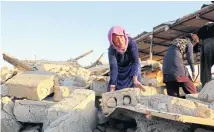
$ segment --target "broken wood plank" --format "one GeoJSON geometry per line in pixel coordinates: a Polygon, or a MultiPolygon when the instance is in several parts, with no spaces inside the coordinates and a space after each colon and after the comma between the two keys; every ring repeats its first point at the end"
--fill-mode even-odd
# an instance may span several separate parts
{"type": "Polygon", "coordinates": [[[73,61],[71,60],[76,61],[88,55],[94,51],[92,50],[89,51],[79,56],[74,59],[70,59],[67,61],[73,61]]]}
{"type": "Polygon", "coordinates": [[[9,63],[16,67],[20,70],[25,71],[33,71],[34,69],[29,66],[26,64],[25,64],[18,59],[8,54],[4,53],[3,54],[3,59],[9,63]]]}
{"type": "Polygon", "coordinates": [[[103,64],[101,60],[103,58],[104,52],[96,61],[89,66],[84,67],[87,69],[95,66],[99,64],[103,64]]]}

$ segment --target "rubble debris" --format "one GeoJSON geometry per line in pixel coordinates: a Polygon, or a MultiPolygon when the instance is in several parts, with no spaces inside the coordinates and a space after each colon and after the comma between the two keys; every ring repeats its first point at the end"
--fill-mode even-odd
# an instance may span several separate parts
{"type": "Polygon", "coordinates": [[[68,96],[69,96],[70,92],[69,88],[64,86],[55,86],[54,89],[54,94],[53,101],[58,102],[60,101],[64,98],[68,96]]]}
{"type": "Polygon", "coordinates": [[[90,127],[89,122],[86,122],[89,120],[86,120],[82,114],[80,113],[82,112],[77,111],[73,110],[75,111],[72,111],[62,116],[61,116],[54,121],[50,123],[50,125],[46,128],[43,130],[46,132],[70,132],[68,131],[75,132],[73,131],[78,132],[92,132],[92,131],[90,127]]]}
{"type": "Polygon", "coordinates": [[[2,97],[1,100],[1,132],[19,132],[19,131],[22,126],[19,122],[18,123],[15,117],[14,118],[13,111],[14,105],[10,98],[6,97],[2,97]]]}
{"type": "Polygon", "coordinates": [[[142,91],[138,88],[128,88],[112,92],[103,93],[101,102],[102,108],[104,114],[108,114],[115,109],[117,105],[118,106],[129,105],[134,106],[138,104],[140,100],[140,96],[149,96],[161,93],[163,93],[165,92],[160,90],[162,89],[158,88],[145,86],[143,87],[147,90],[144,92],[142,91]]]}
{"type": "Polygon", "coordinates": [[[136,130],[132,128],[129,128],[125,131],[128,132],[135,132],[136,130]]]}
{"type": "Polygon", "coordinates": [[[214,110],[214,100],[211,104],[210,102],[209,108],[213,110],[214,110]]]}
{"type": "Polygon", "coordinates": [[[102,125],[103,124],[104,124],[110,120],[106,117],[100,112],[99,111],[97,117],[98,115],[98,124],[102,125]]]}
{"type": "Polygon", "coordinates": [[[109,79],[109,77],[101,76],[97,77],[99,78],[94,79],[94,81],[92,81],[92,83],[90,87],[91,90],[95,91],[95,95],[97,96],[101,96],[102,93],[106,93],[107,91],[107,87],[109,79]]]}
{"type": "Polygon", "coordinates": [[[31,71],[36,70],[34,69],[28,65],[22,62],[18,59],[6,53],[3,53],[3,59],[14,66],[23,71],[31,71]]]}
{"type": "Polygon", "coordinates": [[[214,131],[204,129],[202,128],[198,128],[193,132],[212,132],[214,131]]]}
{"type": "Polygon", "coordinates": [[[107,127],[106,130],[106,132],[122,132],[120,130],[112,127],[107,127]]]}
{"type": "Polygon", "coordinates": [[[8,94],[9,96],[13,96],[19,98],[25,98],[33,100],[41,100],[48,96],[49,94],[53,93],[53,89],[54,85],[59,85],[57,84],[56,83],[58,78],[54,75],[46,72],[32,71],[28,71],[26,72],[18,75],[9,80],[5,83],[5,85],[8,89],[8,94]]]}
{"type": "Polygon", "coordinates": [[[198,99],[206,102],[210,102],[210,103],[214,101],[214,87],[213,89],[214,84],[214,80],[211,80],[211,81],[205,84],[205,85],[199,93],[198,98],[198,99]]]}
{"type": "Polygon", "coordinates": [[[109,65],[98,65],[100,66],[96,66],[88,69],[91,73],[91,75],[95,75],[102,76],[108,75],[110,71],[109,69],[109,65]]]}
{"type": "Polygon", "coordinates": [[[169,120],[153,117],[151,120],[147,119],[144,115],[140,114],[136,114],[135,117],[135,119],[137,123],[137,130],[135,132],[164,132],[162,131],[167,132],[187,132],[191,131],[191,126],[187,124],[184,124],[169,120]]]}
{"type": "Polygon", "coordinates": [[[112,92],[109,92],[102,94],[102,109],[104,114],[108,114],[116,108],[116,106],[120,106],[124,105],[124,96],[128,97],[132,100],[131,101],[129,105],[133,105],[135,106],[139,101],[140,93],[140,89],[136,88],[126,88],[128,89],[124,89],[112,92]]]}
{"type": "Polygon", "coordinates": [[[32,126],[28,126],[23,130],[20,131],[22,132],[39,132],[40,128],[41,129],[39,125],[33,127],[32,126]]]}
{"type": "Polygon", "coordinates": [[[17,74],[17,71],[16,71],[12,69],[10,69],[6,67],[2,67],[1,69],[1,73],[0,74],[1,74],[0,79],[1,85],[5,83],[6,81],[10,79],[17,74]]]}
{"type": "Polygon", "coordinates": [[[41,70],[47,71],[52,73],[56,73],[57,74],[59,79],[59,83],[62,85],[64,85],[64,80],[69,80],[73,82],[79,82],[77,83],[83,86],[87,85],[87,81],[89,80],[90,74],[91,74],[89,70],[83,68],[70,65],[51,64],[43,64],[42,68],[40,67],[41,70]]]}
{"type": "Polygon", "coordinates": [[[1,84],[3,85],[0,85],[1,91],[0,90],[1,93],[2,98],[3,97],[8,95],[8,88],[4,85],[6,84],[1,84]]]}
{"type": "Polygon", "coordinates": [[[149,104],[148,107],[163,112],[167,112],[179,114],[192,116],[206,118],[214,119],[214,117],[212,114],[213,111],[207,107],[208,106],[200,103],[185,99],[182,99],[174,97],[159,94],[148,97],[141,97],[144,98],[142,102],[142,98],[140,101],[141,104],[149,104]],[[145,101],[149,101],[145,103],[144,103],[145,101]]]}
{"type": "Polygon", "coordinates": [[[61,116],[62,116],[74,110],[79,110],[84,117],[87,122],[89,122],[89,125],[93,130],[96,126],[96,122],[97,118],[95,104],[95,94],[93,91],[85,89],[76,89],[67,97],[66,97],[59,102],[54,102],[49,98],[43,101],[24,100],[16,101],[15,103],[14,110],[14,114],[17,120],[22,122],[39,123],[44,123],[43,125],[43,129],[46,129],[50,124],[52,122],[61,116]]]}
{"type": "Polygon", "coordinates": [[[105,132],[106,128],[104,126],[98,125],[97,128],[98,129],[102,132],[105,132]]]}
{"type": "Polygon", "coordinates": [[[89,51],[79,56],[74,59],[70,59],[67,61],[76,61],[88,55],[94,51],[92,50],[89,51]]]}

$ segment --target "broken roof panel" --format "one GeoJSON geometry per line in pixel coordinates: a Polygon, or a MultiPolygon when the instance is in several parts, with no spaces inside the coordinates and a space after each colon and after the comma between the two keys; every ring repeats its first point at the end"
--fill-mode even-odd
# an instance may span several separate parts
{"type": "MultiPolygon", "coordinates": [[[[195,12],[178,19],[174,21],[170,21],[166,23],[161,24],[153,28],[153,32],[144,32],[134,38],[137,42],[139,46],[139,53],[144,55],[145,56],[141,57],[142,61],[145,60],[149,59],[149,53],[151,41],[151,37],[152,38],[153,48],[152,46],[153,52],[153,57],[158,58],[156,57],[160,58],[159,61],[161,61],[162,60],[165,53],[169,44],[173,39],[187,35],[189,33],[193,33],[197,32],[198,29],[208,22],[214,22],[214,4],[210,4],[210,5],[203,8],[195,12]],[[153,39],[151,36],[153,33],[153,39]]],[[[196,62],[197,64],[200,60],[200,55],[199,55],[196,60],[198,60],[196,62]]]]}

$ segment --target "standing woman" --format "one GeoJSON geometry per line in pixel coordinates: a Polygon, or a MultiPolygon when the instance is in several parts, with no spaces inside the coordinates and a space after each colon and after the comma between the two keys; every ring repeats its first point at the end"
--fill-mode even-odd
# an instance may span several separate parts
{"type": "Polygon", "coordinates": [[[176,97],[181,97],[179,94],[179,87],[182,87],[186,95],[187,94],[193,94],[197,93],[196,87],[194,86],[193,82],[190,78],[184,63],[184,60],[185,56],[186,56],[188,64],[190,65],[190,68],[192,72],[192,77],[194,80],[195,76],[194,62],[193,53],[193,46],[199,41],[196,34],[188,34],[186,37],[182,38],[178,38],[172,41],[169,46],[163,60],[163,78],[165,85],[166,83],[167,93],[168,95],[176,97]]]}
{"type": "Polygon", "coordinates": [[[112,91],[119,90],[124,88],[128,88],[137,87],[143,90],[145,90],[142,85],[141,82],[140,67],[138,49],[137,45],[135,40],[134,40],[126,34],[125,29],[119,26],[113,26],[109,31],[108,35],[108,39],[110,43],[110,46],[108,50],[108,55],[110,67],[110,80],[108,86],[107,91],[112,91]]]}

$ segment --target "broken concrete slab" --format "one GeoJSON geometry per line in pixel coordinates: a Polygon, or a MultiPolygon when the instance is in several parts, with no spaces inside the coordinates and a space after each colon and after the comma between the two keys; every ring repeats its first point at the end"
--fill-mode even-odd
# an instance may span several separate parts
{"type": "Polygon", "coordinates": [[[45,132],[67,132],[71,131],[80,132],[92,132],[92,129],[91,131],[89,123],[85,120],[84,116],[82,116],[81,112],[77,111],[73,110],[75,111],[70,111],[69,113],[59,117],[59,118],[52,122],[50,124],[47,128],[44,129],[45,132]]]}
{"type": "Polygon", "coordinates": [[[102,101],[101,99],[103,113],[106,114],[111,113],[109,112],[113,111],[116,106],[120,106],[125,105],[124,102],[124,97],[129,97],[131,100],[130,104],[127,105],[133,105],[133,106],[137,104],[138,103],[140,98],[139,99],[140,95],[140,89],[136,88],[127,88],[125,89],[124,89],[112,92],[103,93],[102,96],[102,101]]]}
{"type": "Polygon", "coordinates": [[[8,88],[4,85],[6,84],[1,84],[3,85],[0,85],[1,90],[0,93],[1,91],[1,96],[8,96],[8,88]]]}
{"type": "Polygon", "coordinates": [[[182,99],[170,96],[159,94],[148,97],[141,97],[144,98],[140,100],[140,103],[145,105],[151,108],[153,108],[159,111],[163,112],[167,112],[179,114],[193,116],[197,117],[208,118],[213,119],[214,118],[213,111],[206,105],[193,101],[185,99],[182,99]]]}
{"type": "Polygon", "coordinates": [[[167,132],[189,132],[191,130],[191,126],[187,124],[184,124],[169,120],[158,118],[153,117],[153,118],[149,120],[150,119],[145,118],[145,116],[140,114],[136,114],[135,117],[136,122],[137,124],[137,128],[136,132],[164,132],[162,131],[167,132]]]}
{"type": "Polygon", "coordinates": [[[7,68],[9,67],[2,67],[1,70],[0,75],[1,73],[0,80],[1,84],[4,84],[8,79],[12,78],[13,75],[14,77],[14,70],[12,69],[7,68]]]}
{"type": "Polygon", "coordinates": [[[157,117],[161,119],[165,119],[174,121],[184,123],[198,124],[210,126],[213,126],[214,122],[214,120],[213,119],[197,117],[185,115],[172,113],[168,112],[161,112],[152,108],[148,108],[148,107],[144,105],[139,104],[135,106],[117,106],[117,108],[115,108],[113,112],[106,116],[108,117],[115,118],[116,116],[117,120],[119,115],[120,119],[124,117],[128,117],[133,119],[137,116],[135,115],[138,114],[147,118],[147,120],[152,119],[155,117],[157,117]]]}
{"type": "Polygon", "coordinates": [[[10,98],[6,97],[2,97],[4,98],[1,98],[1,132],[19,132],[19,131],[22,126],[18,121],[17,123],[17,121],[13,114],[13,109],[14,105],[10,98]]]}
{"type": "Polygon", "coordinates": [[[101,96],[102,93],[106,93],[107,92],[107,88],[108,82],[107,77],[102,77],[105,79],[101,80],[97,80],[93,81],[90,87],[91,90],[95,91],[96,96],[101,96]]]}
{"type": "Polygon", "coordinates": [[[199,93],[198,98],[199,99],[206,102],[210,102],[210,103],[214,101],[214,87],[213,89],[214,84],[214,80],[211,80],[211,81],[205,84],[205,85],[199,93]]]}
{"type": "Polygon", "coordinates": [[[44,123],[44,129],[48,127],[51,122],[57,119],[57,118],[66,114],[70,111],[75,110],[77,109],[81,111],[82,114],[89,123],[90,120],[90,126],[93,130],[96,126],[96,122],[97,118],[95,104],[95,94],[93,91],[85,89],[76,89],[67,97],[66,97],[59,102],[55,102],[48,100],[41,101],[25,100],[16,101],[14,109],[14,115],[16,116],[17,120],[24,122],[37,123],[44,123]]]}
{"type": "Polygon", "coordinates": [[[70,65],[53,64],[43,64],[41,69],[47,71],[51,72],[56,73],[59,75],[59,78],[66,79],[74,79],[75,76],[75,80],[77,80],[81,82],[82,83],[86,83],[88,80],[91,72],[88,70],[84,68],[70,65]]]}
{"type": "Polygon", "coordinates": [[[55,86],[54,89],[54,94],[53,101],[58,102],[62,100],[64,98],[68,96],[69,96],[70,92],[68,87],[62,86],[55,86]]]}
{"type": "Polygon", "coordinates": [[[145,92],[141,90],[138,88],[127,88],[120,90],[112,92],[103,93],[101,102],[103,113],[106,114],[110,113],[116,106],[128,105],[132,105],[133,106],[140,102],[140,97],[147,96],[156,95],[154,94],[163,93],[165,92],[159,88],[152,87],[146,86],[144,86],[145,90],[145,92]]]}
{"type": "Polygon", "coordinates": [[[9,96],[13,96],[19,98],[25,98],[33,100],[38,100],[40,101],[46,97],[50,94],[53,93],[53,87],[56,85],[58,86],[60,84],[57,84],[56,83],[58,78],[54,75],[50,73],[46,72],[33,71],[29,71],[22,74],[17,75],[11,79],[6,82],[5,84],[8,89],[8,94],[9,96]]]}

